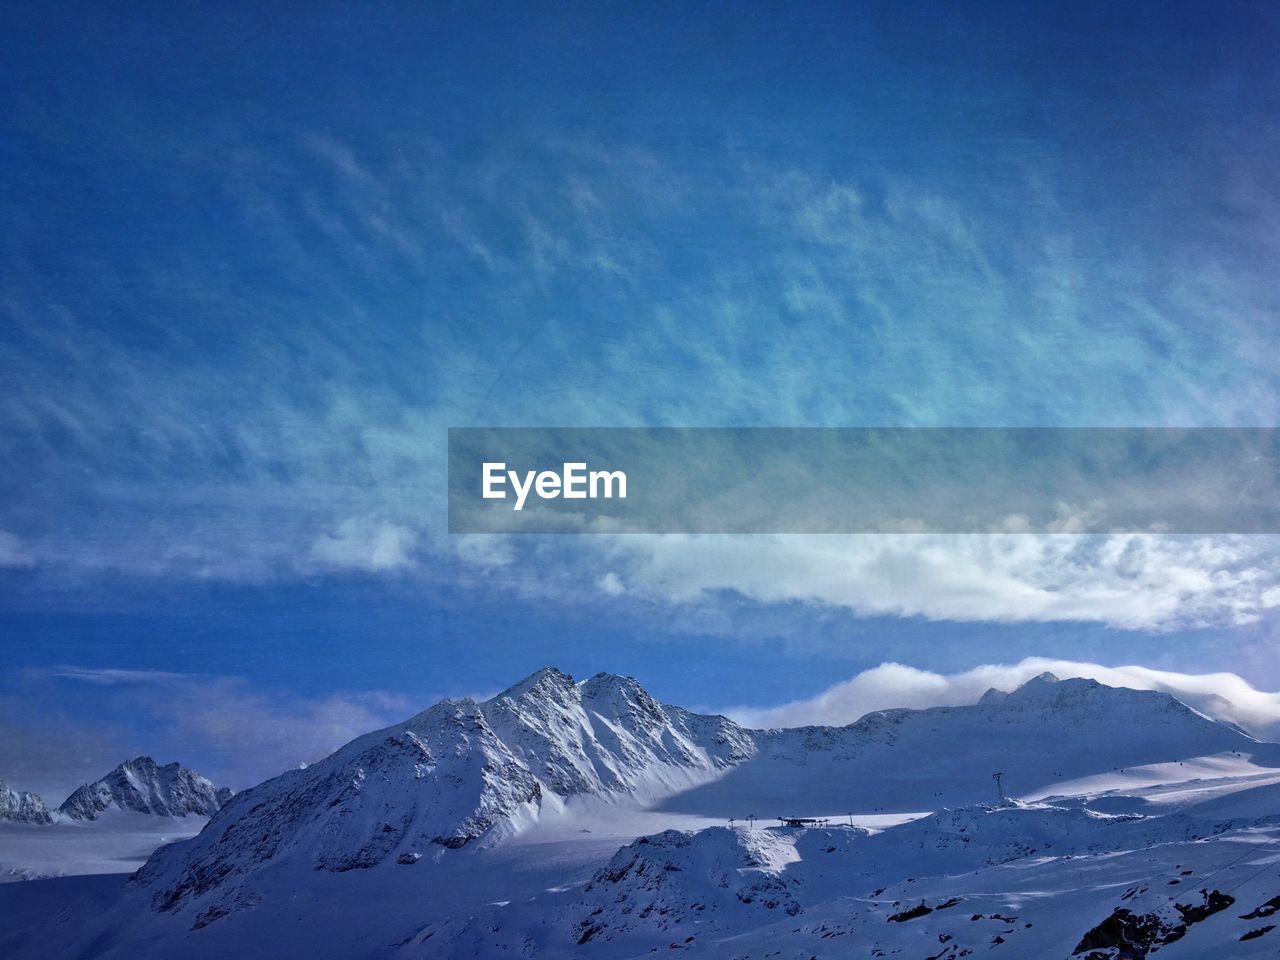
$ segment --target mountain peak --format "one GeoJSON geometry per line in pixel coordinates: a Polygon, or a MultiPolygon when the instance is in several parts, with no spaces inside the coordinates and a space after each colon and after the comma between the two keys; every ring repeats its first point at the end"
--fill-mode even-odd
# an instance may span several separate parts
{"type": "Polygon", "coordinates": [[[4,781],[0,779],[0,819],[33,824],[48,824],[52,822],[52,817],[40,796],[27,791],[20,791],[9,787],[4,781]]]}
{"type": "Polygon", "coordinates": [[[124,761],[116,768],[116,771],[125,771],[130,770],[149,773],[165,769],[178,769],[180,765],[176,762],[161,767],[154,758],[147,755],[143,755],[124,761]]]}
{"type": "Polygon", "coordinates": [[[663,708],[634,678],[601,672],[581,684],[580,692],[584,707],[618,718],[626,716],[643,725],[664,724],[668,718],[663,708]]]}
{"type": "Polygon", "coordinates": [[[584,696],[592,694],[597,694],[602,691],[624,691],[632,693],[637,692],[647,695],[639,681],[632,677],[604,672],[599,672],[581,684],[584,696]]]}
{"type": "Polygon", "coordinates": [[[1071,685],[1075,683],[1075,679],[1064,681],[1055,674],[1049,671],[1045,671],[1025,681],[1009,692],[993,687],[988,689],[977,701],[978,705],[991,706],[1002,702],[1012,697],[1020,699],[1057,689],[1064,685],[1071,685]]]}
{"type": "Polygon", "coordinates": [[[190,815],[211,816],[232,797],[230,788],[218,788],[203,776],[175,762],[162,766],[149,756],[143,755],[123,762],[98,781],[85,784],[75,790],[59,808],[59,813],[73,819],[93,820],[106,810],[113,808],[139,813],[178,817],[190,815]]]}
{"type": "Polygon", "coordinates": [[[514,684],[494,697],[494,702],[507,698],[518,699],[532,693],[541,693],[562,692],[575,686],[574,678],[553,666],[545,666],[514,684]]]}
{"type": "Polygon", "coordinates": [[[1041,685],[1046,685],[1057,684],[1063,681],[1058,676],[1050,671],[1045,671],[1025,682],[1019,689],[1041,685]]]}

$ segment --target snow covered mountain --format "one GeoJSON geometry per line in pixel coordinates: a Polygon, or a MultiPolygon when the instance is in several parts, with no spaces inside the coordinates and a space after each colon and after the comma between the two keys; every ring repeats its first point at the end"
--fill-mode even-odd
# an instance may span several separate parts
{"type": "MultiPolygon", "coordinates": [[[[756,730],[658,703],[632,679],[602,674],[581,682],[547,668],[487,701],[451,700],[354,741],[319,763],[283,775],[232,797],[197,837],[159,848],[126,886],[92,893],[101,903],[73,925],[32,920],[0,935],[0,953],[16,956],[305,956],[624,958],[677,949],[709,958],[895,956],[953,960],[1001,948],[995,956],[1113,958],[1126,942],[1175,958],[1274,956],[1271,916],[1280,909],[1280,747],[1204,716],[1166,694],[1042,676],[1009,693],[992,691],[971,707],[878,711],[844,727],[756,730]],[[808,829],[767,825],[781,814],[829,819],[808,829]],[[996,802],[995,771],[1018,799],[996,802]]],[[[48,904],[37,890],[23,916],[75,913],[73,889],[51,887],[69,900],[48,904]]]]}
{"type": "Polygon", "coordinates": [[[176,763],[160,766],[152,758],[144,756],[122,763],[101,779],[78,787],[58,809],[58,814],[74,820],[95,820],[105,811],[113,809],[171,817],[212,816],[232,797],[230,788],[218,788],[201,775],[176,763]]]}
{"type": "Polygon", "coordinates": [[[0,820],[23,823],[38,824],[52,824],[52,817],[41,797],[33,793],[25,791],[18,791],[9,787],[4,781],[0,779],[0,820]]]}
{"type": "MultiPolygon", "coordinates": [[[[137,877],[141,884],[157,887],[156,907],[168,911],[272,864],[303,859],[309,867],[339,873],[391,861],[411,864],[437,848],[457,849],[476,841],[488,846],[513,836],[575,797],[611,795],[644,802],[713,778],[752,754],[752,737],[726,718],[701,716],[658,704],[632,679],[602,674],[581,683],[548,667],[482,704],[469,699],[444,701],[403,723],[360,737],[320,763],[285,774],[235,797],[196,839],[158,851],[137,877]]],[[[226,908],[217,903],[205,910],[218,913],[226,908]]]]}
{"type": "Polygon", "coordinates": [[[1213,721],[1163,693],[1109,688],[1093,681],[1040,676],[1008,695],[992,691],[971,707],[876,712],[846,727],[749,731],[723,717],[703,716],[657,703],[635,680],[603,673],[581,683],[548,667],[482,704],[468,699],[445,701],[398,725],[359,738],[322,762],[283,775],[236,796],[197,838],[159,850],[138,874],[137,883],[154,890],[156,908],[165,912],[196,905],[202,924],[268,895],[272,870],[292,865],[338,873],[392,863],[411,864],[443,848],[491,846],[524,833],[544,818],[563,821],[567,807],[584,798],[717,818],[930,809],[993,798],[992,772],[1004,771],[1020,793],[1053,791],[1071,781],[1143,765],[1243,750],[1268,753],[1280,766],[1280,747],[1260,744],[1235,728],[1213,721]]]}

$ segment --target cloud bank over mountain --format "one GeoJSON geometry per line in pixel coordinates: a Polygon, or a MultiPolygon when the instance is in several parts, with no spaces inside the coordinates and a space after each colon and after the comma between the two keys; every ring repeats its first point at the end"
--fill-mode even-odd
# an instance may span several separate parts
{"type": "Polygon", "coordinates": [[[757,727],[848,724],[870,712],[901,707],[919,708],[973,704],[989,689],[1012,690],[1047,671],[1060,678],[1089,678],[1110,686],[1166,692],[1208,715],[1237,724],[1256,736],[1273,739],[1280,734],[1280,692],[1259,691],[1235,673],[1194,674],[1154,669],[1136,665],[1109,667],[1093,663],[1038,657],[1030,657],[1013,664],[987,664],[950,675],[889,662],[863,672],[810,698],[763,710],[744,707],[728,711],[738,722],[757,727]]]}

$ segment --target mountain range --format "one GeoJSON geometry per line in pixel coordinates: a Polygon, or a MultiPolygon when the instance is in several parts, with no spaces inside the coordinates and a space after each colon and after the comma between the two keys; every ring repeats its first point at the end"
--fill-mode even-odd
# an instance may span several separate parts
{"type": "Polygon", "coordinates": [[[41,797],[33,793],[11,789],[0,780],[0,820],[33,824],[52,824],[58,820],[91,821],[112,810],[166,817],[210,817],[232,797],[233,790],[217,787],[206,778],[176,762],[161,766],[149,756],[141,756],[122,763],[100,779],[80,786],[54,811],[50,813],[41,797]]]}
{"type": "MultiPolygon", "coordinates": [[[[215,800],[219,806],[200,835],[158,848],[102,914],[78,930],[58,930],[69,946],[92,941],[105,957],[266,955],[300,951],[309,956],[631,956],[675,948],[713,956],[764,956],[763,943],[787,955],[832,955],[829,941],[911,956],[953,958],[1007,943],[1024,945],[1004,956],[1069,956],[1080,943],[1100,957],[1136,929],[1167,956],[1234,956],[1238,953],[1188,952],[1188,944],[1261,943],[1270,931],[1235,939],[1263,926],[1280,881],[1239,872],[1280,837],[1280,747],[1198,712],[1169,695],[1041,675],[1012,692],[990,691],[972,706],[874,712],[846,726],[757,730],[655,701],[634,679],[602,673],[582,682],[547,667],[486,701],[447,700],[390,727],[360,737],[328,757],[227,798],[166,774],[168,810],[215,800]],[[1221,897],[1259,899],[1227,918],[1221,897]],[[1233,860],[1224,882],[1207,885],[1214,863],[1233,860]]],[[[0,941],[15,956],[30,955],[51,933],[39,923],[0,941]]],[[[112,803],[128,807],[120,777],[114,778],[112,803]]],[[[155,783],[156,769],[132,770],[155,783]]]]}

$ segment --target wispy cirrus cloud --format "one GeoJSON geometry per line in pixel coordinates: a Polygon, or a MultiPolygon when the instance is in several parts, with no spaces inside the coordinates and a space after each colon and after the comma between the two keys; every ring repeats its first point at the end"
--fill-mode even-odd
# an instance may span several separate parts
{"type": "MultiPolygon", "coordinates": [[[[1144,223],[1102,224],[1072,202],[1059,161],[1016,155],[995,160],[997,181],[957,172],[938,179],[871,160],[838,173],[731,152],[699,159],[635,145],[543,137],[462,164],[432,138],[353,144],[330,134],[304,134],[293,143],[241,143],[221,160],[191,150],[188,173],[212,185],[247,254],[270,267],[251,285],[167,248],[145,265],[89,261],[83,289],[56,290],[29,268],[6,300],[14,368],[30,388],[0,404],[0,450],[28,466],[21,490],[5,489],[0,524],[17,532],[0,554],[32,565],[48,580],[93,576],[269,582],[343,571],[398,577],[479,567],[527,589],[529,544],[481,550],[444,537],[444,431],[459,424],[980,424],[1257,422],[1280,410],[1266,324],[1257,322],[1272,281],[1232,270],[1228,247],[1190,252],[1144,223]],[[93,302],[120,298],[127,266],[149,278],[127,289],[144,317],[188,316],[181,329],[157,321],[131,333],[94,322],[93,302]],[[1152,234],[1112,258],[1121,229],[1152,234]]],[[[563,581],[608,582],[611,593],[687,605],[725,589],[761,602],[808,601],[867,613],[965,620],[1084,620],[1122,626],[1250,622],[1272,606],[1266,544],[1118,539],[1105,546],[1015,537],[981,546],[896,537],[854,540],[756,540],[743,547],[674,538],[619,547],[613,578],[602,581],[597,543],[558,554],[564,570],[546,570],[548,595],[563,581]]],[[[1275,210],[1266,207],[1232,249],[1259,247],[1275,210]]]]}
{"type": "Polygon", "coordinates": [[[165,671],[112,668],[91,668],[72,666],[59,666],[48,670],[27,670],[27,676],[41,678],[50,677],[75,680],[101,686],[111,686],[129,684],[167,684],[181,682],[191,679],[189,674],[165,671]]]}

